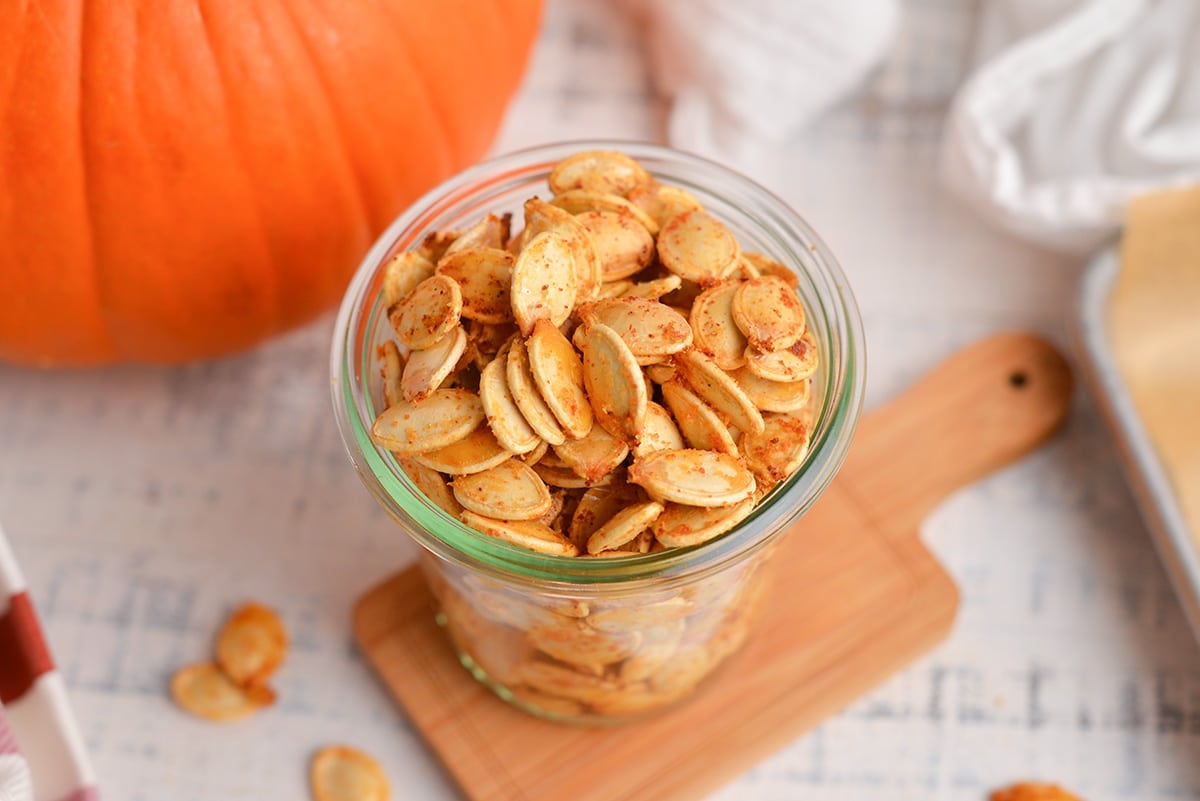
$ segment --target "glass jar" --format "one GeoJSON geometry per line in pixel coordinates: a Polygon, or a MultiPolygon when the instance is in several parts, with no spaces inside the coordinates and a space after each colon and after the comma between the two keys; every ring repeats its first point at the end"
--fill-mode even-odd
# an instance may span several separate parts
{"type": "Polygon", "coordinates": [[[857,306],[835,259],[813,230],[781,200],[749,179],[707,160],[659,146],[621,142],[569,142],[521,151],[480,164],[430,191],[389,227],[370,251],[350,285],[338,316],[332,349],[333,404],[341,432],[361,479],[399,527],[421,545],[424,574],[441,608],[438,616],[466,669],[506,701],[545,718],[582,723],[618,722],[662,709],[690,695],[751,634],[756,609],[770,591],[767,569],[773,545],[817,500],[843,462],[860,410],[864,381],[864,342],[857,306]],[[396,252],[417,247],[431,232],[466,227],[488,213],[510,212],[519,221],[526,198],[548,194],[546,179],[555,163],[574,152],[597,149],[619,150],[635,158],[662,183],[685,188],[735,233],[745,251],[758,250],[793,268],[822,361],[813,379],[811,445],[802,467],[768,493],[746,519],[729,532],[700,546],[610,558],[547,556],[479,533],[450,516],[418,490],[391,453],[374,445],[368,432],[383,407],[379,346],[392,335],[381,297],[383,266],[396,252]]]}

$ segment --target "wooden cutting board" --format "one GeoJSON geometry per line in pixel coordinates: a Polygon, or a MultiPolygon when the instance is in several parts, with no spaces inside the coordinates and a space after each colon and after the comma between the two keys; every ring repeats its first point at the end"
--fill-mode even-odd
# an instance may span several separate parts
{"type": "Polygon", "coordinates": [[[367,593],[356,606],[354,623],[356,638],[369,660],[464,794],[473,801],[607,801],[622,799],[677,801],[699,798],[745,771],[910,662],[946,636],[957,610],[958,589],[918,539],[920,522],[946,495],[1030,452],[1056,429],[1067,413],[1071,388],[1070,371],[1061,356],[1042,340],[1022,333],[989,337],[956,354],[899,398],[863,417],[845,466],[814,508],[786,534],[774,558],[778,573],[761,622],[745,647],[688,703],[652,719],[620,727],[588,728],[549,723],[510,708],[481,686],[461,667],[433,617],[433,601],[416,569],[411,567],[367,593]]]}

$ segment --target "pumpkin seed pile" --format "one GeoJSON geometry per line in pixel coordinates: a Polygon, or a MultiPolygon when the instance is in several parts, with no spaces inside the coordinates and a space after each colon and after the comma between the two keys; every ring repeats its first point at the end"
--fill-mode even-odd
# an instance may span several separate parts
{"type": "Polygon", "coordinates": [[[728,531],[744,519],[771,487],[798,469],[807,451],[811,421],[810,380],[820,361],[792,271],[763,254],[743,253],[733,232],[683,189],[659,184],[639,163],[619,152],[589,151],[565,158],[549,174],[550,199],[531,198],[524,204],[524,226],[514,235],[509,216],[488,215],[467,230],[433,234],[419,248],[397,254],[385,267],[382,290],[395,339],[380,348],[386,407],[372,426],[373,441],[394,453],[413,482],[442,509],[483,533],[544,554],[604,557],[699,545],[728,531]]]}

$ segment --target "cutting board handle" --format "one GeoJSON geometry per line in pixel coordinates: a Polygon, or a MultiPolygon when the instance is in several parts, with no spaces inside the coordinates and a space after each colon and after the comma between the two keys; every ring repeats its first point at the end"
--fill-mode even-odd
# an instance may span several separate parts
{"type": "Polygon", "coordinates": [[[868,499],[880,529],[893,536],[911,536],[931,510],[950,493],[1024,456],[1046,440],[1064,421],[1071,401],[1072,377],[1066,361],[1053,346],[1042,339],[1022,332],[991,335],[956,353],[904,393],[863,417],[840,478],[859,499],[868,499]]]}

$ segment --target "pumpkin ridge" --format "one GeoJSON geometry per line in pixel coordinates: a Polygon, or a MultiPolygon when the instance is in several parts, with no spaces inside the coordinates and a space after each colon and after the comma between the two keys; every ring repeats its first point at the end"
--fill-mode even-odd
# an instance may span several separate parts
{"type": "Polygon", "coordinates": [[[336,110],[331,116],[334,130],[346,171],[351,177],[351,182],[359,207],[360,217],[368,223],[367,240],[372,239],[377,231],[385,227],[387,220],[378,218],[378,210],[372,201],[366,185],[366,178],[361,172],[356,161],[352,156],[351,138],[345,128],[338,104],[336,91],[332,88],[303,25],[299,23],[294,7],[287,3],[282,4],[292,24],[293,33],[299,41],[329,107],[336,110]]]}
{"type": "MultiPolygon", "coordinates": [[[[409,71],[434,116],[437,128],[442,135],[439,139],[442,145],[440,156],[444,163],[449,163],[457,170],[464,165],[456,148],[450,144],[448,121],[445,113],[437,101],[437,93],[429,83],[427,78],[422,72],[409,48],[405,38],[405,46],[397,49],[402,53],[409,71]]],[[[399,31],[402,37],[408,28],[401,19],[398,24],[392,12],[391,4],[385,1],[382,5],[393,22],[393,28],[399,31]]]]}
{"type": "MultiPolygon", "coordinates": [[[[102,353],[89,356],[88,361],[96,364],[106,363],[116,358],[119,352],[110,317],[110,306],[108,292],[111,276],[107,274],[103,260],[98,258],[95,229],[96,207],[99,201],[95,194],[96,183],[93,178],[95,166],[87,151],[89,115],[83,112],[89,98],[85,83],[87,76],[84,66],[87,62],[86,49],[91,38],[88,34],[90,16],[89,11],[96,13],[97,3],[83,3],[80,21],[78,86],[76,115],[78,124],[78,146],[80,150],[81,176],[81,191],[86,212],[81,221],[86,239],[83,246],[87,254],[87,262],[92,268],[89,272],[95,293],[96,312],[102,322],[99,329],[103,336],[102,353]]],[[[100,343],[89,342],[89,345],[96,344],[100,350],[100,343]]]]}
{"type": "MultiPolygon", "coordinates": [[[[230,99],[230,84],[221,54],[215,43],[205,0],[197,0],[196,9],[204,35],[204,42],[212,61],[217,79],[217,85],[229,122],[229,137],[231,144],[231,154],[238,164],[238,173],[242,178],[241,182],[248,190],[253,188],[253,171],[247,161],[244,149],[236,132],[237,126],[232,124],[239,118],[230,99]]],[[[285,310],[282,295],[282,284],[286,266],[282,263],[273,241],[260,195],[250,190],[248,208],[253,209],[255,223],[253,227],[266,253],[270,259],[272,269],[263,271],[256,275],[264,283],[269,280],[269,300],[264,304],[270,311],[269,330],[278,330],[285,322],[285,310]],[[270,277],[264,280],[263,275],[270,277]]],[[[263,28],[262,19],[257,19],[259,26],[263,28]]]]}

